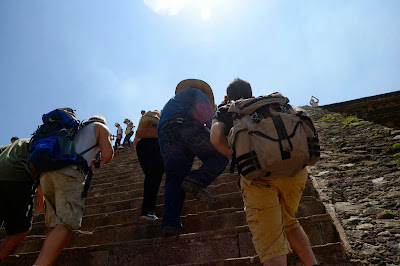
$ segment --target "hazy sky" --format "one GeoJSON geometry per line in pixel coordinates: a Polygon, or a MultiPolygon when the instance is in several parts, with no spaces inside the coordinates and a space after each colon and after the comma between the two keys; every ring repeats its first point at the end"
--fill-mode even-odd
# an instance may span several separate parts
{"type": "Polygon", "coordinates": [[[55,108],[68,106],[74,108],[79,118],[83,120],[97,114],[105,116],[113,135],[116,130],[113,123],[129,118],[137,125],[141,110],[161,109],[168,99],[173,96],[176,85],[182,80],[188,78],[200,78],[209,83],[213,89],[217,104],[222,101],[227,86],[236,76],[249,81],[256,96],[280,90],[295,105],[307,105],[312,95],[318,96],[321,105],[344,101],[399,90],[400,74],[400,0],[375,1],[361,0],[332,1],[260,0],[120,0],[116,1],[88,0],[55,1],[1,0],[0,7],[0,145],[8,145],[12,136],[29,137],[41,122],[41,116],[55,108]]]}

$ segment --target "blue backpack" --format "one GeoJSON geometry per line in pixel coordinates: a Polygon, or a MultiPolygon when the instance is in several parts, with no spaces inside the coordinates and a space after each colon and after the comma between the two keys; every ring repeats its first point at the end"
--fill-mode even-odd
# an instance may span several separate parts
{"type": "Polygon", "coordinates": [[[82,155],[94,148],[96,145],[78,154],[76,153],[73,141],[76,132],[83,125],[76,116],[73,109],[67,107],[65,108],[58,108],[42,116],[43,123],[33,134],[33,136],[30,141],[28,163],[29,166],[38,181],[41,174],[48,171],[60,169],[70,165],[76,166],[87,176],[85,185],[86,195],[92,174],[91,169],[82,155]]]}

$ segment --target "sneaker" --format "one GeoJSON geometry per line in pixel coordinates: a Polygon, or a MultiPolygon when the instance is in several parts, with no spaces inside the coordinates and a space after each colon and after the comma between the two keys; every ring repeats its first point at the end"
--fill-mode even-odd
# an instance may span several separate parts
{"type": "Polygon", "coordinates": [[[153,221],[158,220],[158,217],[156,216],[154,212],[150,212],[147,214],[143,214],[140,216],[140,220],[151,220],[153,221]]]}
{"type": "Polygon", "coordinates": [[[213,196],[207,191],[199,185],[196,183],[188,179],[185,179],[182,184],[181,187],[185,192],[190,193],[197,199],[200,200],[209,199],[213,199],[213,196]]]}
{"type": "Polygon", "coordinates": [[[180,234],[180,230],[172,226],[166,226],[162,228],[162,236],[164,237],[179,236],[180,234]]]}

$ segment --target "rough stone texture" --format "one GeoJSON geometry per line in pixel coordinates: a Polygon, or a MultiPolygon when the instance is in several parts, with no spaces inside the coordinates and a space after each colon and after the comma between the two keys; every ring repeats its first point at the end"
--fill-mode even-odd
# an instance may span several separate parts
{"type": "Polygon", "coordinates": [[[356,115],[361,118],[386,126],[394,128],[400,128],[400,91],[393,92],[359,99],[322,106],[320,107],[329,111],[356,115]]]}
{"type": "Polygon", "coordinates": [[[400,192],[399,188],[400,180],[400,156],[396,155],[400,150],[392,146],[400,141],[394,140],[394,136],[398,136],[399,131],[362,120],[357,121],[350,124],[344,124],[346,116],[317,108],[311,108],[305,107],[312,117],[319,132],[322,152],[320,161],[314,166],[309,167],[309,171],[313,179],[317,182],[320,194],[325,203],[333,205],[339,220],[343,227],[351,248],[350,253],[351,258],[360,260],[366,265],[400,265],[400,221],[398,215],[384,216],[390,219],[382,219],[381,212],[385,210],[400,214],[400,192]]]}

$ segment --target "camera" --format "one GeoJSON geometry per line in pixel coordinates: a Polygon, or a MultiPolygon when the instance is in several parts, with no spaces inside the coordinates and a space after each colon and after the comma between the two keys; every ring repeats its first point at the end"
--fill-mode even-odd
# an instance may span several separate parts
{"type": "Polygon", "coordinates": [[[97,160],[101,157],[101,153],[100,151],[96,154],[95,158],[95,162],[93,164],[95,168],[100,168],[100,160],[97,160]]]}

